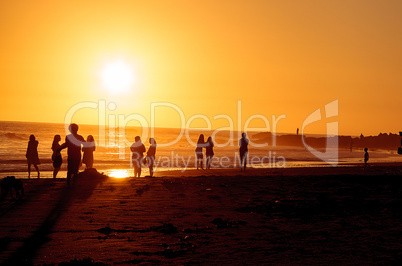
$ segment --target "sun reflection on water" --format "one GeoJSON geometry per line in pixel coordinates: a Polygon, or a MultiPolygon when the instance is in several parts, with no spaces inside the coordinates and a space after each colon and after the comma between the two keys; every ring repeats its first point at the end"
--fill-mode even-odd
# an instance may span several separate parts
{"type": "Polygon", "coordinates": [[[108,171],[107,175],[111,177],[118,178],[127,178],[129,177],[129,173],[128,170],[120,169],[115,169],[108,171]]]}

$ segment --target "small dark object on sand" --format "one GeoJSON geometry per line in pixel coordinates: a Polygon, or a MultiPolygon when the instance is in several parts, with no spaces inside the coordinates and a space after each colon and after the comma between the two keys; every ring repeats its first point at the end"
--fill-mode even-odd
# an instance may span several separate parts
{"type": "Polygon", "coordinates": [[[171,223],[164,223],[160,226],[156,227],[152,227],[151,230],[163,233],[164,234],[172,234],[177,233],[177,227],[176,227],[171,223]]]}
{"type": "Polygon", "coordinates": [[[59,264],[60,266],[69,265],[106,265],[106,264],[98,262],[96,262],[91,258],[84,258],[80,260],[76,259],[71,260],[68,262],[63,262],[59,264]]]}
{"type": "Polygon", "coordinates": [[[16,199],[18,197],[19,199],[23,197],[21,196],[24,196],[24,191],[23,184],[22,180],[14,178],[16,177],[14,176],[7,176],[1,180],[1,194],[2,192],[1,198],[4,200],[10,191],[11,198],[13,198],[13,188],[14,190],[16,195],[16,199]]]}
{"type": "Polygon", "coordinates": [[[144,185],[143,187],[136,190],[136,194],[140,196],[145,192],[149,190],[150,188],[150,186],[148,185],[144,185]]]}
{"type": "Polygon", "coordinates": [[[219,218],[216,218],[212,221],[210,222],[216,225],[218,229],[229,228],[233,226],[232,222],[228,220],[222,220],[224,219],[217,217],[219,218]]]}
{"type": "Polygon", "coordinates": [[[236,227],[239,225],[243,225],[247,224],[247,222],[239,220],[235,221],[230,221],[232,220],[228,219],[223,220],[222,218],[218,217],[219,218],[215,218],[211,223],[217,226],[217,229],[221,229],[228,228],[236,227]]]}
{"type": "Polygon", "coordinates": [[[97,230],[96,231],[103,234],[107,235],[115,231],[115,230],[111,228],[108,226],[107,227],[101,228],[97,230]]]}

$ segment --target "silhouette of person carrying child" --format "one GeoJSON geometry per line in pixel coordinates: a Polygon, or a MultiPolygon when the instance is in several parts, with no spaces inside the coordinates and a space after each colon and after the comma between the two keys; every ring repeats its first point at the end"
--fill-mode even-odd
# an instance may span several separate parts
{"type": "Polygon", "coordinates": [[[67,153],[68,157],[67,161],[68,165],[67,178],[67,183],[70,187],[70,181],[73,177],[73,185],[75,182],[75,180],[78,173],[81,162],[81,146],[85,143],[85,139],[80,135],[78,135],[78,125],[74,123],[69,125],[69,130],[72,134],[67,135],[65,139],[65,143],[60,146],[59,151],[63,150],[63,149],[67,148],[67,153]]]}
{"type": "Polygon", "coordinates": [[[130,148],[130,149],[132,152],[132,160],[134,171],[134,177],[140,177],[142,169],[141,170],[141,166],[143,159],[143,153],[146,151],[145,148],[144,144],[141,142],[141,138],[139,136],[135,136],[135,141],[130,148]]]}

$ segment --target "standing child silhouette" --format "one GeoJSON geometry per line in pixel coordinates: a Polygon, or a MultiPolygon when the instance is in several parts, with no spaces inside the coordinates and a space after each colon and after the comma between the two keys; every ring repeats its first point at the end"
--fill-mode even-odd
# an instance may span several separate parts
{"type": "Polygon", "coordinates": [[[53,178],[56,178],[58,172],[59,172],[62,162],[62,158],[59,150],[61,146],[60,147],[59,141],[61,140],[61,136],[59,135],[55,135],[54,138],[52,146],[51,150],[52,148],[53,152],[52,157],[54,171],[53,172],[53,178]]]}
{"type": "Polygon", "coordinates": [[[154,138],[150,138],[149,140],[150,146],[148,149],[147,154],[148,161],[149,173],[150,177],[153,177],[153,172],[154,174],[153,168],[155,160],[156,148],[157,145],[155,140],[154,138]]]}
{"type": "Polygon", "coordinates": [[[213,150],[214,144],[212,140],[212,137],[208,137],[206,144],[206,169],[210,169],[211,164],[213,156],[214,156],[214,152],[213,150]]]}
{"type": "Polygon", "coordinates": [[[93,153],[95,151],[95,147],[96,147],[94,139],[92,135],[88,135],[87,137],[87,141],[83,146],[82,151],[83,149],[83,157],[82,164],[83,162],[86,166],[86,169],[90,169],[93,168],[93,164],[94,160],[93,153]]]}
{"type": "Polygon", "coordinates": [[[369,157],[368,148],[364,148],[365,153],[364,156],[364,167],[367,167],[368,164],[367,163],[369,159],[369,157]]]}

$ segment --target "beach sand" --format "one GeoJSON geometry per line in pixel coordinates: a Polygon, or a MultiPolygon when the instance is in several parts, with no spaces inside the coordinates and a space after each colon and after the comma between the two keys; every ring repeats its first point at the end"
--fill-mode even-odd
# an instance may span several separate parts
{"type": "Polygon", "coordinates": [[[388,165],[372,165],[365,172],[361,166],[276,169],[249,169],[245,173],[235,169],[219,169],[157,172],[156,177],[130,178],[111,178],[92,171],[81,173],[74,187],[68,189],[65,179],[24,179],[25,195],[21,200],[6,199],[1,201],[0,226],[0,263],[13,265],[30,264],[96,263],[111,264],[259,264],[265,263],[286,264],[397,264],[402,261],[402,192],[401,165],[392,164],[388,165]]]}

